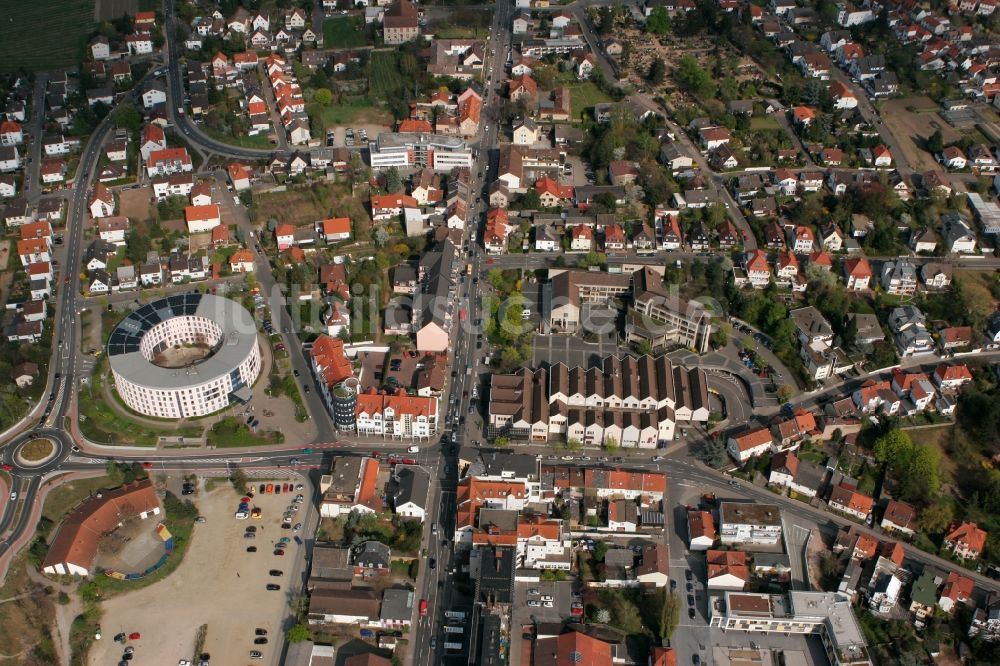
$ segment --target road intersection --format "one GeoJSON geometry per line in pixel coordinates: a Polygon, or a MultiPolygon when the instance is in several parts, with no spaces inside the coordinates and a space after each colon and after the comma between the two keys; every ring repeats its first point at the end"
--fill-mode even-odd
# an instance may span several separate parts
{"type": "MultiPolygon", "coordinates": [[[[53,340],[53,355],[41,408],[1,445],[0,460],[10,468],[12,500],[5,503],[0,518],[0,563],[7,558],[15,544],[23,543],[43,483],[63,473],[102,471],[109,461],[147,463],[153,472],[223,474],[238,469],[249,472],[282,468],[308,475],[327,466],[331,455],[367,455],[372,451],[402,451],[410,443],[340,438],[316,390],[302,395],[319,434],[314,442],[293,442],[281,447],[198,453],[141,450],[133,447],[106,447],[74,436],[70,423],[76,419],[73,409],[77,384],[76,356],[80,347],[79,313],[88,303],[81,295],[77,265],[83,253],[83,232],[88,200],[105,141],[113,128],[112,113],[92,133],[80,157],[76,185],[68,201],[65,274],[71,278],[59,293],[53,340]],[[53,456],[37,466],[19,461],[18,452],[34,437],[48,437],[55,445],[53,456]],[[292,456],[302,461],[292,467],[292,456]]],[[[473,322],[480,318],[476,280],[488,267],[533,269],[548,266],[549,256],[513,255],[487,263],[477,244],[470,242],[465,252],[473,270],[459,286],[459,305],[469,313],[453,332],[449,369],[453,371],[442,441],[423,445],[417,460],[433,477],[424,537],[428,556],[440,564],[434,569],[422,565],[416,595],[428,601],[428,616],[419,618],[411,635],[414,665],[442,663],[443,615],[457,598],[453,575],[458,565],[453,542],[459,447],[476,440],[474,390],[488,373],[473,322]]],[[[742,482],[730,482],[726,476],[691,460],[688,446],[682,443],[664,451],[623,453],[627,465],[660,470],[667,474],[669,486],[693,485],[727,495],[775,503],[796,520],[827,532],[849,524],[878,537],[882,534],[822,510],[742,482]],[[667,459],[653,461],[652,454],[663,453],[667,459]]],[[[512,2],[497,3],[486,51],[484,117],[473,176],[473,191],[483,192],[495,174],[500,127],[491,110],[499,107],[511,37],[512,2]]],[[[271,157],[274,151],[233,147],[210,138],[182,113],[184,90],[175,27],[174,0],[165,0],[168,106],[172,121],[194,147],[233,159],[254,161],[271,157]]],[[[266,257],[256,256],[257,278],[271,308],[276,331],[281,332],[303,387],[312,373],[266,257]]],[[[741,368],[692,357],[684,361],[719,372],[716,384],[728,409],[732,426],[749,420],[759,407],[753,387],[742,389],[731,381],[741,368]]],[[[950,568],[953,564],[904,544],[909,560],[950,568]]],[[[235,220],[247,238],[253,230],[245,209],[235,206],[235,220]]],[[[983,589],[1000,592],[1000,582],[965,571],[983,589]]],[[[696,642],[709,640],[703,623],[681,633],[696,642]]],[[[544,458],[551,448],[526,446],[517,450],[544,458]]],[[[485,203],[478,198],[471,220],[480,221],[485,211],[485,203]]],[[[801,397],[799,404],[815,405],[824,393],[801,397]]],[[[588,41],[595,40],[585,20],[581,22],[588,41]]],[[[719,176],[712,176],[721,192],[727,191],[719,176]]],[[[32,168],[37,170],[39,155],[36,147],[32,168]]],[[[676,253],[677,258],[694,258],[693,253],[676,253]]],[[[973,260],[978,267],[995,260],[973,260]]],[[[827,389],[843,392],[849,384],[827,389]]],[[[574,464],[601,464],[578,459],[574,464]]],[[[730,214],[740,215],[733,202],[730,214]]],[[[664,262],[662,254],[649,261],[664,262]]],[[[692,145],[689,152],[701,155],[692,145]]]]}

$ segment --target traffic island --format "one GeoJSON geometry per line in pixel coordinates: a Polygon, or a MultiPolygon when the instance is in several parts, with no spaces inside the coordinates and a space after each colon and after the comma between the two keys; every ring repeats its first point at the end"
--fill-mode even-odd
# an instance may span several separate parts
{"type": "Polygon", "coordinates": [[[57,455],[59,450],[55,442],[48,438],[39,437],[28,441],[21,446],[15,454],[15,458],[18,464],[23,467],[37,467],[43,465],[51,460],[57,455]]]}

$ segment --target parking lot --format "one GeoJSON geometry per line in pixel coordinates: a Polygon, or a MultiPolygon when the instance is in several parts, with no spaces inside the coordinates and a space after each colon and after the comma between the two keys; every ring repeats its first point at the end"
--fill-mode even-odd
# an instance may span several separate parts
{"type": "Polygon", "coordinates": [[[515,623],[526,623],[533,618],[538,622],[561,622],[571,616],[571,606],[574,600],[573,589],[574,582],[570,581],[541,581],[534,583],[516,583],[514,608],[522,609],[525,614],[522,618],[515,618],[515,623]]]}
{"type": "Polygon", "coordinates": [[[587,368],[598,364],[607,356],[613,354],[620,354],[626,351],[618,346],[616,336],[613,331],[597,335],[597,341],[592,343],[584,341],[580,336],[546,335],[535,336],[533,345],[534,353],[533,365],[537,366],[543,363],[564,363],[571,368],[577,366],[587,368]]]}
{"type": "Polygon", "coordinates": [[[375,141],[381,132],[387,130],[383,126],[376,124],[356,124],[350,127],[340,126],[335,127],[327,130],[327,135],[326,146],[341,147],[360,148],[365,145],[363,138],[366,134],[370,142],[375,141]]]}
{"type": "MultiPolygon", "coordinates": [[[[262,664],[276,664],[283,639],[282,623],[286,616],[292,572],[303,547],[295,543],[292,531],[280,529],[282,513],[297,492],[255,496],[252,502],[263,510],[261,519],[235,520],[234,515],[241,498],[227,482],[220,479],[208,493],[203,488],[191,497],[206,521],[196,526],[182,564],[167,578],[151,586],[104,601],[102,627],[109,640],[97,641],[90,652],[90,663],[96,666],[119,662],[123,647],[109,639],[120,631],[141,633],[141,639],[128,643],[135,647],[135,663],[173,664],[193,657],[199,626],[208,625],[203,652],[210,653],[212,666],[246,666],[251,649],[263,652],[262,664]],[[282,536],[291,540],[282,557],[273,554],[273,546],[282,536]],[[256,628],[267,631],[268,645],[254,645],[256,628]],[[247,527],[256,527],[256,538],[243,538],[247,527]],[[266,590],[268,583],[280,586],[280,590],[266,590]],[[270,576],[271,569],[283,572],[278,576],[270,576]],[[252,545],[258,552],[246,552],[252,545]]],[[[306,524],[311,502],[306,501],[294,518],[306,524]]],[[[310,491],[308,485],[301,491],[308,499],[310,491]]]]}

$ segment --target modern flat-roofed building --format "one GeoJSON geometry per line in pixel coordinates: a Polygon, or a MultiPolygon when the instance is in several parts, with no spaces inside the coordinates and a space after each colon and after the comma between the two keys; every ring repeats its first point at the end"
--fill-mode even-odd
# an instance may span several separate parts
{"type": "Polygon", "coordinates": [[[780,540],[782,528],[780,508],[776,505],[739,502],[722,502],[719,511],[719,536],[722,544],[740,544],[775,545],[780,540]]]}
{"type": "Polygon", "coordinates": [[[775,632],[819,635],[828,658],[833,666],[871,666],[873,662],[868,653],[866,641],[853,613],[849,597],[840,593],[826,592],[791,592],[786,595],[773,595],[730,591],[725,594],[724,599],[714,599],[710,605],[710,626],[720,628],[725,631],[733,630],[745,633],[775,632]]]}
{"type": "Polygon", "coordinates": [[[393,166],[400,168],[418,167],[423,168],[431,168],[436,171],[448,172],[455,167],[472,168],[474,159],[474,152],[461,137],[456,136],[420,133],[404,133],[400,134],[383,132],[378,137],[370,156],[372,169],[377,170],[387,169],[393,166]]]}

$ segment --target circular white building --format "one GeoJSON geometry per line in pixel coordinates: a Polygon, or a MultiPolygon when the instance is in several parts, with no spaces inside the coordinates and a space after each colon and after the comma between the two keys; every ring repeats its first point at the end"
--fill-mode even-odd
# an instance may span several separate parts
{"type": "Polygon", "coordinates": [[[142,414],[164,418],[183,418],[203,416],[223,409],[235,401],[246,402],[251,396],[251,387],[261,372],[261,359],[256,326],[250,313],[233,300],[199,293],[191,293],[166,297],[147,304],[120,322],[111,335],[106,349],[118,393],[129,407],[142,414]]]}

